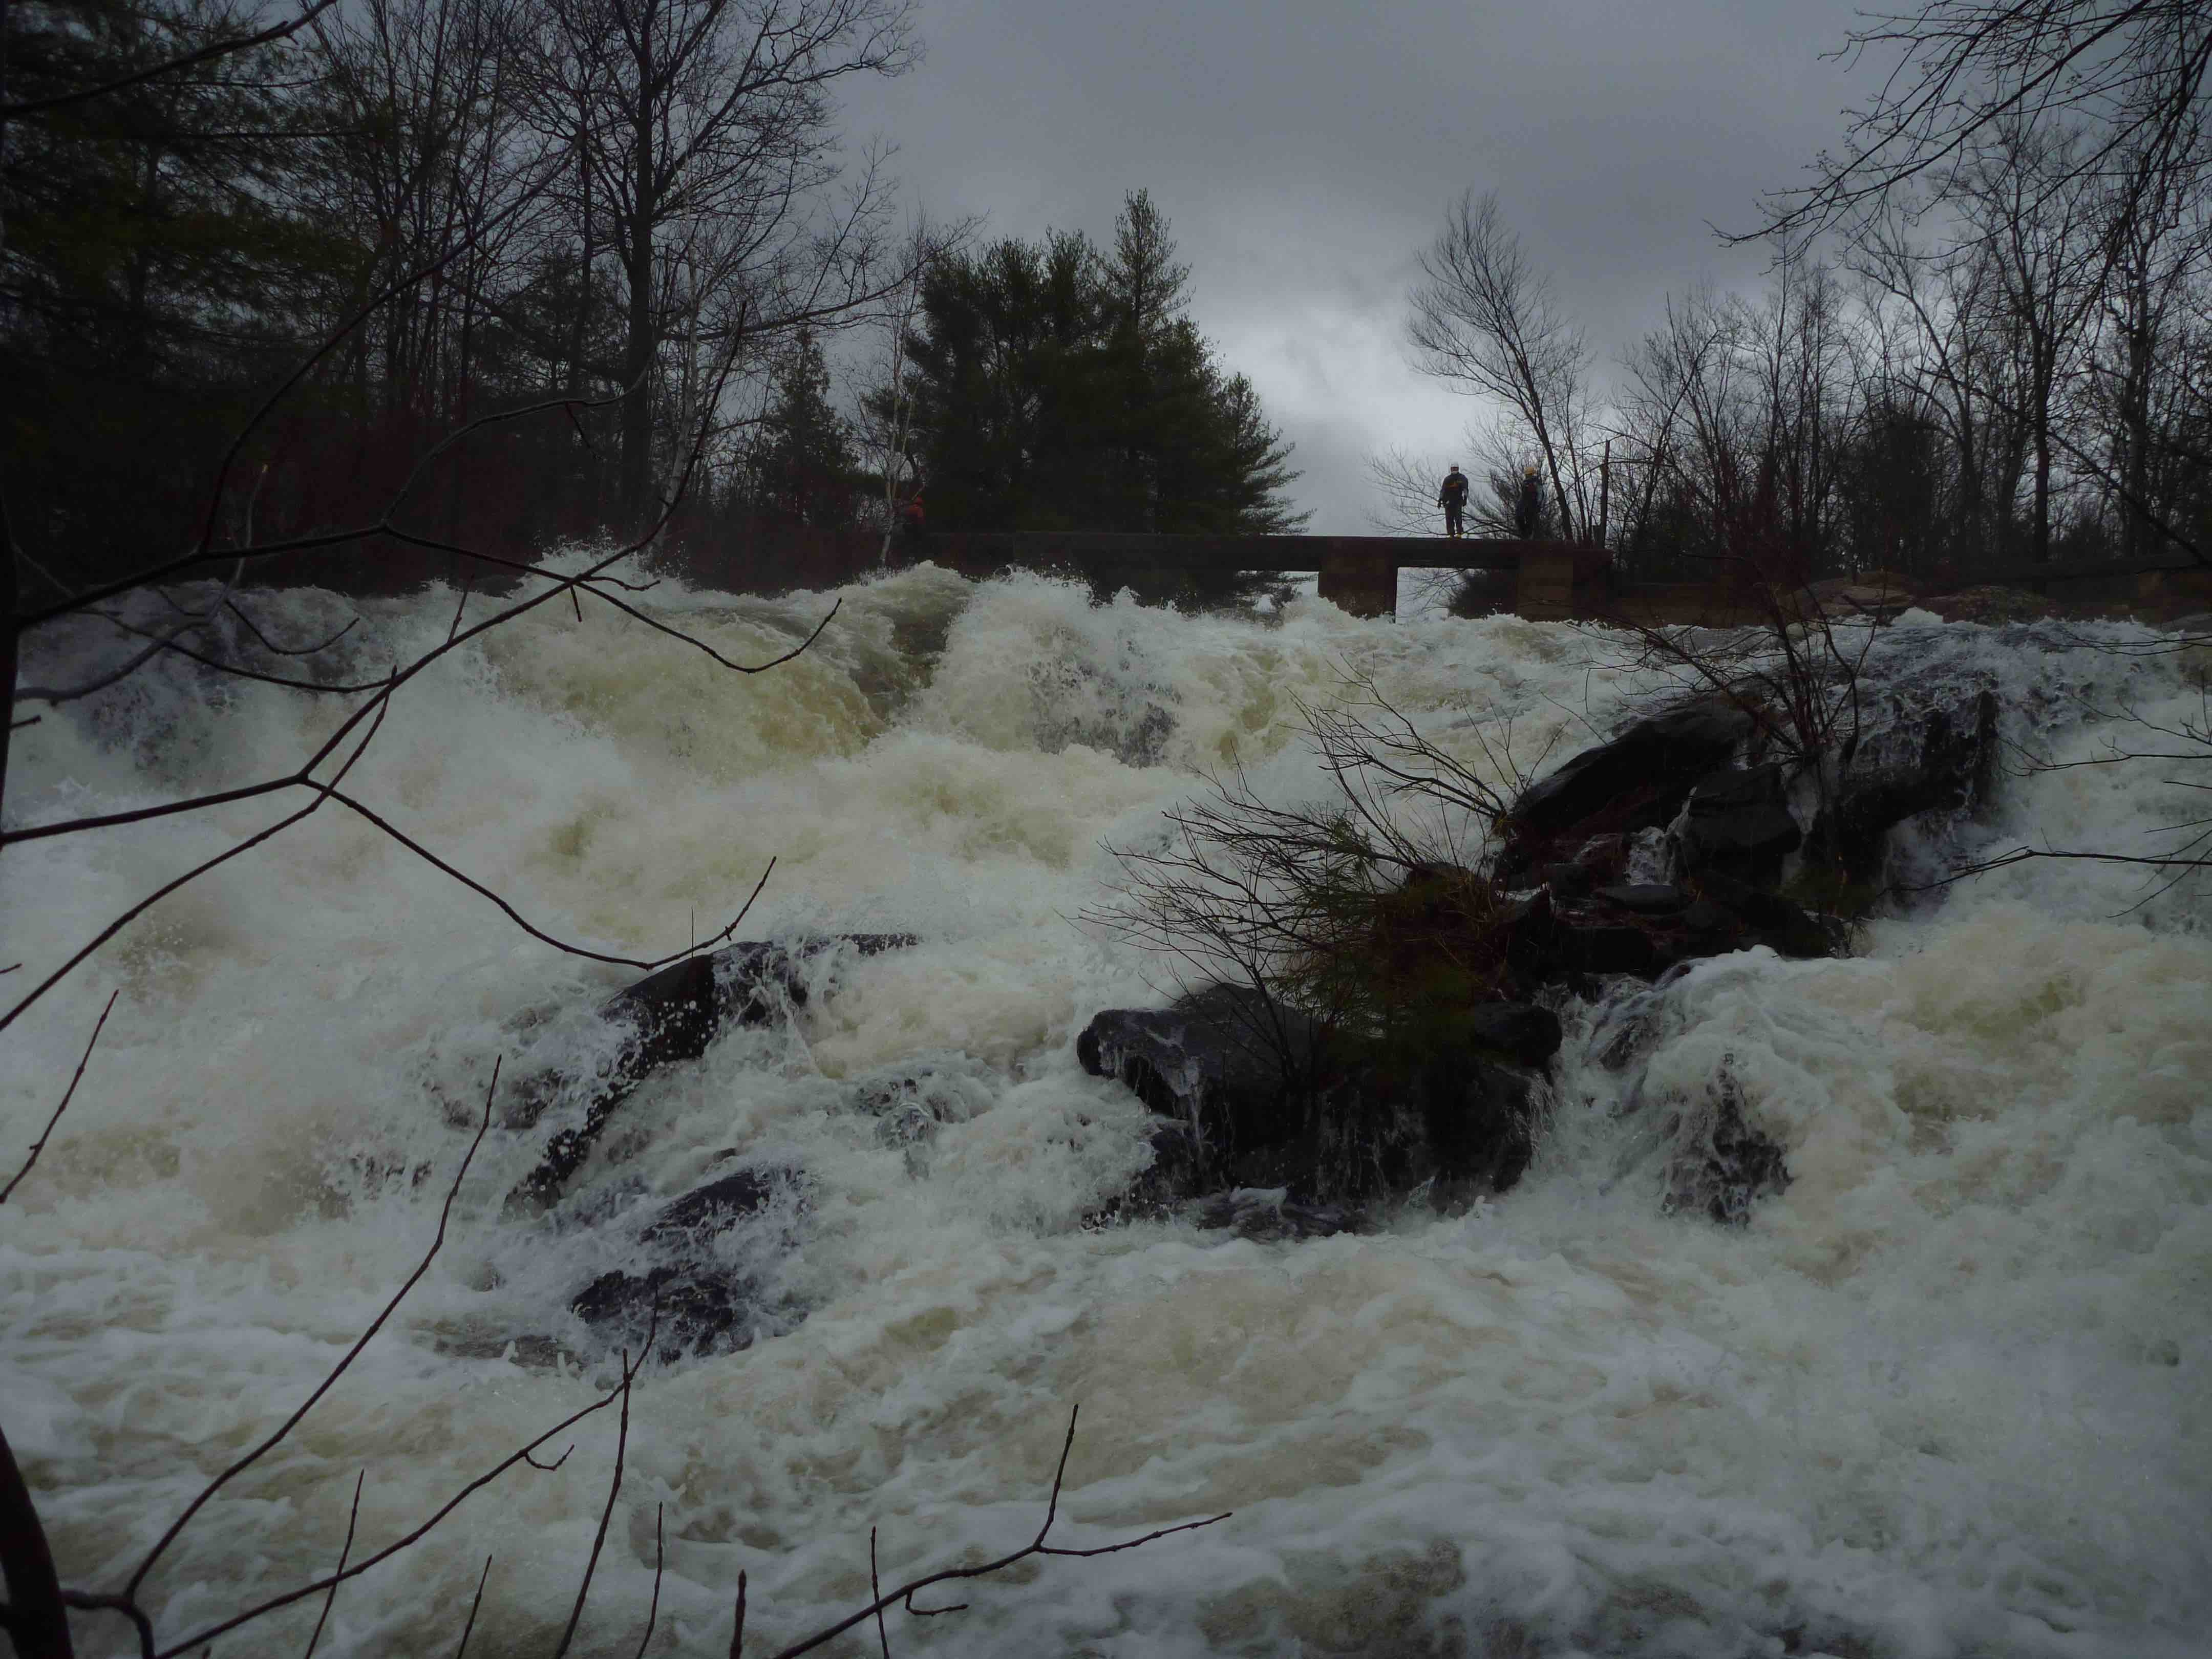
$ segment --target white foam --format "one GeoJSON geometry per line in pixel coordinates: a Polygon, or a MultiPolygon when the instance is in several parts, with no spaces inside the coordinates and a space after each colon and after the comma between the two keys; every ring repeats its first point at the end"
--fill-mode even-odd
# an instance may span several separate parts
{"type": "MultiPolygon", "coordinates": [[[[1523,1186],[1460,1219],[1412,1213],[1377,1233],[1268,1246],[1154,1224],[1086,1233],[1079,1218],[1142,1162],[1142,1108],[1075,1065],[1072,1037],[1095,1009],[1150,999],[1158,967],[1073,923],[1112,872],[1100,840],[1142,837],[1206,769],[1237,763],[1271,799],[1324,790],[1297,714],[1360,673],[1473,764],[1477,720],[1510,715],[1515,764],[1567,752],[1647,686],[1598,636],[1509,618],[1364,623],[1309,598],[1262,623],[1107,605],[1035,577],[982,586],[927,568],[830,594],[760,602],[663,587],[647,601],[744,661],[783,650],[842,600],[817,651],[773,674],[739,678],[634,622],[550,607],[409,689],[352,781],[366,799],[548,928],[617,955],[658,956],[722,927],[773,854],[777,870],[742,933],[910,929],[920,947],[854,963],[798,1025],[746,1034],[639,1091],[586,1178],[678,1194],[731,1150],[810,1180],[803,1248],[757,1263],[808,1316],[740,1355],[647,1371],[635,1401],[626,1480],[584,1627],[588,1651],[632,1651],[651,1590],[654,1504],[670,1540],[660,1614],[673,1650],[722,1650],[740,1568],[763,1651],[864,1601],[867,1528],[879,1523],[885,1577],[1027,1540],[1073,1401],[1085,1407],[1062,1511],[1067,1541],[1091,1543],[1232,1508],[1219,1527],[986,1589],[956,1619],[907,1623],[900,1650],[988,1655],[1473,1650],[1638,1654],[1801,1651],[2181,1655],[2212,1615],[2203,1519],[2212,1505],[2203,1290],[2212,1267],[2212,957],[2201,885],[2144,904],[2138,872],[2032,863],[1875,926],[1863,958],[1808,965],[1753,953],[1703,965],[1654,1000],[1646,1091],[1693,1096],[1725,1067],[1796,1178],[1740,1232],[1662,1214],[1613,1075],[1582,1052],[1594,1014],[1575,1009],[1554,1134],[1523,1186]],[[912,1149],[887,1141],[855,1095],[915,1073],[945,1121],[912,1149]]],[[[480,1088],[518,1017],[586,1006],[635,975],[558,955],[373,831],[329,810],[161,906],[10,1033],[0,1119],[16,1144],[43,1123],[109,990],[123,994],[62,1132],[0,1220],[0,1407],[73,1583],[112,1583],[204,1477],[299,1401],[425,1248],[480,1088]]],[[[488,1143],[445,1253],[388,1331],[288,1446],[208,1508],[152,1582],[165,1634],[303,1579],[335,1560],[356,1470],[372,1545],[592,1394],[592,1376],[501,1357],[508,1336],[544,1334],[604,1362],[562,1299],[618,1258],[605,1234],[525,1231],[497,1206],[538,1146],[519,1133],[488,1143]]],[[[411,1559],[340,1594],[325,1652],[411,1654],[453,1641],[485,1553],[496,1555],[477,1641],[534,1651],[562,1618],[606,1490],[613,1414],[590,1419],[559,1472],[510,1474],[411,1559]]],[[[172,670],[17,734],[12,823],[146,802],[285,764],[333,723],[329,707],[258,686],[213,709],[172,670]]],[[[2168,721],[2197,696],[2182,658],[2115,654],[2142,630],[2085,630],[2104,649],[1907,615],[1875,641],[1963,684],[1988,672],[2007,686],[2006,735],[2081,759],[2116,730],[2084,710],[2124,702],[2168,721]]],[[[0,923],[27,977],[163,878],[274,818],[257,805],[8,850],[0,923]]],[[[2143,846],[2191,800],[2141,764],[2007,780],[1990,822],[1947,844],[2143,846]]],[[[361,659],[444,635],[454,595],[374,605],[361,659]]],[[[345,612],[330,595],[270,602],[301,637],[345,612]]],[[[85,1620],[84,1651],[127,1652],[125,1629],[85,1620]]],[[[305,1642],[305,1609],[256,1643],[305,1642]]]]}

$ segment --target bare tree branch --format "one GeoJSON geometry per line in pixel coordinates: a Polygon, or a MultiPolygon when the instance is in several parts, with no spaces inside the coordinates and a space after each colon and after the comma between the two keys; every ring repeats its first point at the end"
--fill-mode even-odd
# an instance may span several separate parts
{"type": "Polygon", "coordinates": [[[101,1032],[121,989],[118,988],[107,1000],[64,1093],[37,1141],[33,1144],[21,1167],[0,1192],[0,1205],[4,1205],[20,1184],[31,1172],[74,1096],[101,1032]]]}

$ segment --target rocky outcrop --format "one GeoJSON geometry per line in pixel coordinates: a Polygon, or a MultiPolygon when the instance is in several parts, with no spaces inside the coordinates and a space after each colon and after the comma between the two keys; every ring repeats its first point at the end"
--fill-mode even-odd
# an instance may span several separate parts
{"type": "Polygon", "coordinates": [[[814,969],[842,954],[866,957],[915,944],[910,934],[836,935],[790,944],[752,941],[695,956],[647,976],[599,1006],[589,1041],[564,1030],[558,1056],[527,1056],[501,1106],[506,1127],[527,1127],[551,1111],[576,1118],[553,1134],[538,1164],[510,1192],[509,1211],[540,1211],[555,1200],[624,1101],[645,1079],[671,1065],[699,1058],[719,1034],[732,1027],[762,1024],[781,1008],[805,1006],[814,969]]]}
{"type": "MultiPolygon", "coordinates": [[[[1158,1115],[1153,1165],[1122,1207],[1139,1213],[1176,1208],[1254,1237],[1304,1237],[1341,1224],[1346,1206],[1425,1186],[1436,1195],[1504,1190],[1529,1158],[1543,1071],[1560,1042],[1559,1022],[1542,1004],[1563,989],[1589,998],[1610,977],[1659,981],[1702,958],[1760,945],[1792,958],[1835,955],[1845,941],[1844,926],[1776,890],[1794,853],[1877,863],[1881,837],[1903,818],[1979,799],[1994,737],[1994,702],[1953,687],[1949,696],[1869,700],[1861,738],[1828,772],[1829,788],[1809,836],[1791,804],[1792,775],[1783,763],[1736,763],[1758,727],[1753,714],[1723,699],[1704,699],[1633,723],[1526,790],[1507,817],[1496,879],[1519,890],[1495,912],[1455,911],[1480,939],[1412,927],[1413,948],[1450,948],[1465,961],[1494,961],[1507,1000],[1479,1002],[1455,1021],[1428,1016],[1418,1039],[1361,1054],[1255,991],[1218,987],[1163,1010],[1109,1010],[1093,1019],[1077,1043],[1086,1069],[1124,1081],[1158,1115]]],[[[1677,1105],[1666,1118],[1665,1206],[1733,1222],[1789,1180],[1779,1150],[1746,1119],[1740,1096],[1724,1088],[1695,1110],[1677,1105]]],[[[1480,882],[1468,872],[1423,869],[1409,874],[1403,892],[1431,884],[1480,882]]]]}

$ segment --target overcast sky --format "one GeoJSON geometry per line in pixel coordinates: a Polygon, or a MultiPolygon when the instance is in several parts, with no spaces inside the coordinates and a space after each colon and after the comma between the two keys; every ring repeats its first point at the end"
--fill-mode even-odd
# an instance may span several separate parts
{"type": "Polygon", "coordinates": [[[1759,192],[1798,183],[1820,148],[1839,143],[1844,106],[1863,100],[1868,76],[1821,56],[1840,44],[1855,15],[1852,0],[1532,0],[1517,7],[1440,0],[1230,4],[1221,0],[919,0],[925,61],[908,76],[848,88],[848,131],[894,140],[908,199],[939,220],[981,213],[988,235],[1035,238],[1049,226],[1107,238],[1126,192],[1143,186],[1167,215],[1191,275],[1192,313],[1231,367],[1249,375],[1296,450],[1294,495],[1318,533],[1371,532],[1364,457],[1395,445],[1451,460],[1474,409],[1409,368],[1401,335],[1413,261],[1462,190],[1497,190],[1508,218],[1609,361],[1655,321],[1666,295],[1707,275],[1726,284],[1756,283],[1764,253],[1719,246],[1709,227],[1753,228],[1759,192]]]}

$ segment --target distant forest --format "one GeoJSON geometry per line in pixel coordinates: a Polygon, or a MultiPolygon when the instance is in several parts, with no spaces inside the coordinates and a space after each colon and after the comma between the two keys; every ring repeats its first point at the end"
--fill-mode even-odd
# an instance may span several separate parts
{"type": "Polygon", "coordinates": [[[1184,313],[1187,274],[1149,198],[1130,197],[1109,250],[1071,234],[974,247],[969,228],[903,225],[879,155],[842,158],[833,95],[848,78],[903,72],[917,50],[905,0],[312,0],[308,21],[232,0],[17,0],[7,8],[0,158],[0,490],[29,606],[198,549],[295,548],[258,572],[302,577],[344,568],[381,586],[460,571],[482,580],[564,538],[651,532],[715,577],[769,587],[805,583],[805,549],[888,527],[922,483],[932,526],[1235,530],[1289,529],[1287,451],[1245,380],[1224,369],[1184,313]]]}

